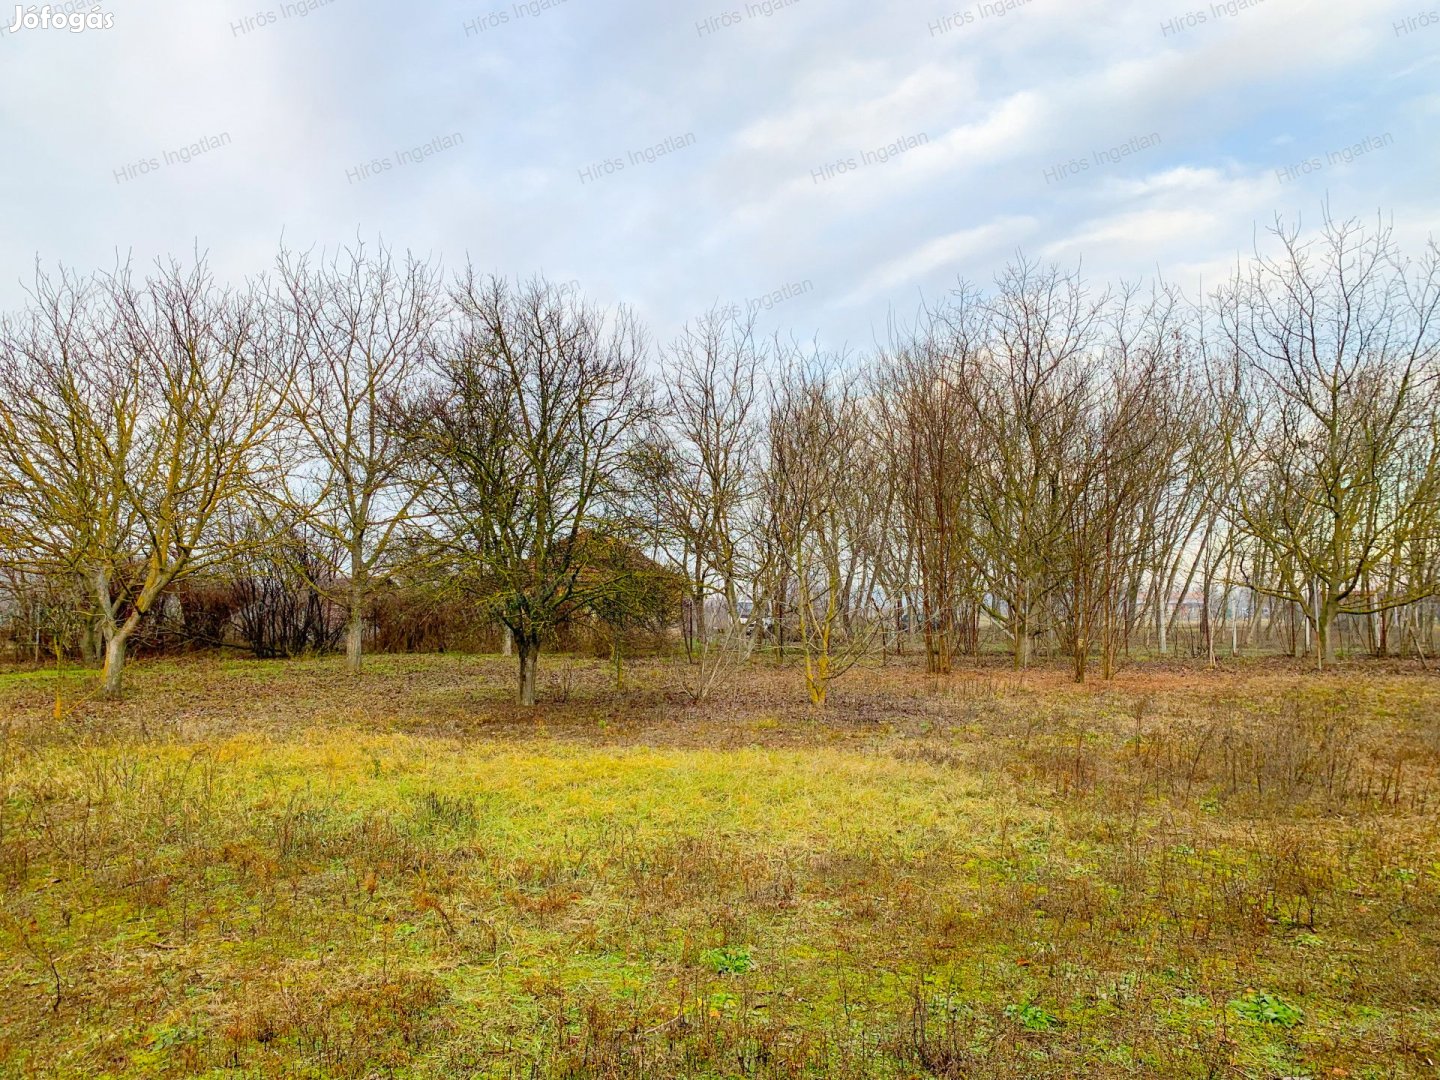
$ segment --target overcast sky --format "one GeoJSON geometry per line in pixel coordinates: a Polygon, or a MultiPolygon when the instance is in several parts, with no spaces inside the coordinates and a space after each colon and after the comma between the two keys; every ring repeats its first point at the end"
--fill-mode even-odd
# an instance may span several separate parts
{"type": "Polygon", "coordinates": [[[1084,267],[1094,280],[1161,274],[1193,293],[1222,274],[1278,213],[1315,222],[1327,197],[1337,216],[1388,214],[1410,252],[1440,233],[1440,19],[1437,0],[1243,0],[1227,5],[1147,0],[997,0],[962,7],[924,0],[810,0],[748,5],[726,0],[443,0],[415,5],[384,0],[108,0],[90,11],[114,15],[111,28],[17,30],[14,4],[0,8],[0,307],[15,307],[35,256],[87,270],[201,246],[227,277],[266,269],[278,245],[334,247],[359,235],[482,269],[578,281],[594,299],[631,302],[662,338],[705,307],[794,292],[762,315],[762,324],[864,349],[884,330],[887,313],[946,292],[961,277],[987,282],[1014,252],[1084,267]]]}

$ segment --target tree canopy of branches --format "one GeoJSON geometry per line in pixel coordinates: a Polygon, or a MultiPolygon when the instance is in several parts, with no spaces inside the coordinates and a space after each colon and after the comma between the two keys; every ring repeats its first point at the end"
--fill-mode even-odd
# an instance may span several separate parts
{"type": "Polygon", "coordinates": [[[632,310],[588,305],[573,286],[460,272],[364,243],[320,258],[281,250],[274,277],[227,288],[200,258],[89,275],[37,269],[22,310],[0,317],[0,638],[32,655],[70,649],[101,666],[104,693],[120,693],[128,647],[171,639],[284,655],[338,646],[357,670],[368,640],[405,648],[471,646],[505,637],[518,655],[518,700],[534,704],[539,653],[582,624],[611,645],[617,668],[642,633],[674,654],[683,689],[696,701],[757,654],[802,668],[805,695],[822,707],[845,669],[918,642],[936,678],[988,649],[1022,669],[1047,659],[1108,678],[1135,655],[1190,653],[1217,664],[1223,635],[1233,652],[1257,642],[1329,666],[1348,652],[1434,654],[1440,606],[1440,247],[1406,256],[1390,228],[1326,218],[1317,230],[1279,223],[1213,295],[1189,298],[1167,283],[1094,285],[1078,271],[1017,257],[986,286],[963,282],[892,327],[874,357],[801,346],[721,307],[697,317],[655,353],[632,310]]]}
{"type": "Polygon", "coordinates": [[[345,562],[344,601],[347,609],[346,652],[350,671],[360,670],[369,586],[425,488],[424,478],[415,476],[413,447],[396,422],[432,354],[444,313],[443,292],[435,269],[409,256],[399,264],[383,244],[370,256],[362,245],[317,264],[302,256],[283,253],[278,264],[281,287],[279,303],[296,374],[286,406],[300,436],[302,462],[292,502],[305,507],[312,525],[341,548],[345,562]]]}
{"type": "Polygon", "coordinates": [[[1335,660],[1332,628],[1337,614],[1378,614],[1434,593],[1433,566],[1422,554],[1433,550],[1440,475],[1440,445],[1436,441],[1436,418],[1440,413],[1440,259],[1434,249],[1417,265],[1398,253],[1389,227],[1366,233],[1355,224],[1327,221],[1319,236],[1305,241],[1296,228],[1277,226],[1280,254],[1258,257],[1219,295],[1217,306],[1224,333],[1214,363],[1222,437],[1236,481],[1233,520],[1256,565],[1263,561],[1273,572],[1251,581],[1261,591],[1295,605],[1316,629],[1321,664],[1335,660]]]}
{"type": "Polygon", "coordinates": [[[439,364],[441,379],[415,422],[415,435],[439,480],[427,500],[450,545],[476,560],[482,570],[477,598],[483,611],[510,629],[519,661],[519,700],[534,705],[536,662],[540,648],[565,609],[604,598],[623,585],[628,570],[586,574],[589,549],[623,525],[627,491],[625,463],[630,445],[651,415],[650,393],[642,374],[646,339],[629,311],[607,313],[585,305],[569,291],[539,280],[520,285],[468,272],[453,297],[462,321],[439,364]]]}
{"type": "Polygon", "coordinates": [[[203,260],[191,266],[165,262],[142,281],[128,267],[96,279],[37,273],[30,310],[0,329],[0,390],[8,404],[0,413],[0,453],[14,480],[6,485],[6,529],[18,539],[22,558],[48,573],[71,575],[86,582],[105,649],[104,691],[120,693],[127,641],[172,585],[231,554],[216,528],[226,510],[261,487],[278,462],[272,437],[277,431],[284,377],[262,293],[217,288],[203,260]]]}

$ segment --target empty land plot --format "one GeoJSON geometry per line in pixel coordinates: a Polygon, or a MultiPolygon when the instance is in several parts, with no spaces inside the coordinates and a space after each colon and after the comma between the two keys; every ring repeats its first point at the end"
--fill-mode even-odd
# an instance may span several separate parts
{"type": "Polygon", "coordinates": [[[1216,674],[1156,666],[1129,670],[1107,686],[1074,687],[1066,673],[979,669],[937,680],[903,663],[854,671],[823,712],[805,705],[796,670],[759,665],[703,706],[687,705],[668,663],[635,663],[622,696],[604,664],[559,656],[545,661],[538,710],[513,706],[510,663],[494,657],[382,657],[356,678],[337,660],[283,662],[165,661],[139,665],[126,701],[89,699],[95,676],[16,671],[0,677],[0,1076],[600,1077],[1435,1076],[1440,1045],[1440,684],[1432,675],[1352,671],[1316,676],[1274,662],[1216,674]]]}

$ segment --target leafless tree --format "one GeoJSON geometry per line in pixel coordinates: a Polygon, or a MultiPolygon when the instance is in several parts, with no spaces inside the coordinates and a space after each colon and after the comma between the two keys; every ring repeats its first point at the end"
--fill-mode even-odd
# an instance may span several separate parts
{"type": "Polygon", "coordinates": [[[443,290],[434,268],[408,254],[399,262],[383,244],[368,254],[362,244],[312,264],[308,256],[282,252],[279,261],[279,303],[296,372],[287,408],[301,435],[300,466],[295,472],[297,491],[289,502],[308,508],[312,525],[334,540],[345,554],[344,601],[347,610],[346,653],[349,670],[360,671],[369,587],[391,550],[391,542],[427,486],[426,478],[414,476],[413,444],[403,438],[396,421],[432,355],[445,310],[443,290]]]}
{"type": "MultiPolygon", "coordinates": [[[[983,377],[987,326],[986,312],[973,293],[963,287],[952,304],[922,311],[914,326],[893,331],[891,348],[876,370],[871,394],[876,410],[881,444],[886,447],[904,545],[918,577],[919,604],[928,670],[937,674],[950,674],[953,657],[960,648],[977,649],[981,570],[977,564],[972,470],[979,448],[979,419],[971,397],[975,382],[983,377]]],[[[886,564],[895,567],[901,561],[892,557],[886,564]]]]}
{"type": "Polygon", "coordinates": [[[862,403],[861,381],[837,358],[798,349],[785,358],[771,395],[766,494],[778,558],[785,571],[803,654],[807,690],[813,705],[825,706],[831,683],[862,658],[874,638],[878,563],[874,541],[875,499],[884,495],[875,482],[879,457],[862,403]]]}
{"type": "Polygon", "coordinates": [[[6,396],[0,453],[21,480],[10,493],[8,521],[25,529],[25,546],[42,567],[77,574],[88,583],[105,649],[103,688],[108,696],[120,693],[128,639],[174,584],[228,556],[211,527],[229,505],[275,478],[276,457],[269,443],[279,421],[284,383],[261,289],[220,289],[201,258],[188,268],[177,262],[162,263],[143,281],[127,266],[98,280],[38,274],[27,316],[5,327],[0,377],[6,396]]]}
{"type": "Polygon", "coordinates": [[[625,570],[606,571],[590,554],[594,544],[622,529],[627,490],[626,465],[631,445],[653,413],[650,391],[641,371],[646,349],[644,333],[628,310],[607,313],[584,303],[571,291],[540,280],[521,285],[467,271],[453,290],[461,325],[439,362],[440,384],[419,417],[414,431],[439,480],[424,497],[449,542],[477,562],[481,609],[510,630],[519,660],[519,701],[533,706],[537,657],[562,612],[603,596],[624,584],[625,570]]]}
{"type": "Polygon", "coordinates": [[[661,355],[663,375],[658,414],[635,462],[641,493],[650,510],[656,544],[683,573],[688,581],[683,630],[687,657],[696,670],[684,681],[688,694],[702,701],[724,673],[749,654],[760,606],[753,587],[755,504],[760,489],[758,448],[761,435],[766,350],[755,338],[753,321],[717,308],[687,325],[661,355]],[[723,606],[723,626],[714,627],[709,616],[712,600],[723,606]]]}
{"type": "Polygon", "coordinates": [[[1054,591],[1063,584],[1058,546],[1071,521],[1071,501],[1079,495],[1079,438],[1094,378],[1086,363],[1107,298],[1092,296],[1080,275],[1019,259],[1002,273],[990,304],[992,320],[986,370],[971,398],[981,434],[974,495],[978,521],[976,533],[987,570],[987,610],[1011,637],[1016,668],[1028,665],[1033,639],[1049,629],[1046,617],[1054,591]]]}
{"type": "Polygon", "coordinates": [[[1251,581],[1256,589],[1294,605],[1316,632],[1316,656],[1321,667],[1334,662],[1334,623],[1341,614],[1368,615],[1411,603],[1433,590],[1433,582],[1418,580],[1383,591],[1364,586],[1409,559],[1407,549],[1418,536],[1415,525],[1431,516],[1440,482],[1440,445],[1435,438],[1440,328],[1440,254],[1434,244],[1417,264],[1403,259],[1386,224],[1371,230],[1327,217],[1317,238],[1304,239],[1298,226],[1275,225],[1276,254],[1259,253],[1215,299],[1223,337],[1211,364],[1234,489],[1233,521],[1254,557],[1264,556],[1271,576],[1251,581]]]}

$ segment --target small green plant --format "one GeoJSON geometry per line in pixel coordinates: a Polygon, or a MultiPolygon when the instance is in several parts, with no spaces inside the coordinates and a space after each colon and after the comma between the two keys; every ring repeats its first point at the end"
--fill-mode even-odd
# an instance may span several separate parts
{"type": "Polygon", "coordinates": [[[742,974],[751,970],[754,966],[750,949],[742,946],[723,946],[703,951],[699,957],[700,963],[719,975],[742,974]]]}
{"type": "Polygon", "coordinates": [[[1006,1006],[1004,1012],[1007,1017],[1017,1022],[1026,1030],[1038,1032],[1049,1031],[1061,1025],[1060,1018],[1041,1007],[1032,1003],[1023,1004],[1006,1006]]]}
{"type": "Polygon", "coordinates": [[[1302,1013],[1299,1008],[1288,1003],[1276,995],[1263,991],[1247,993],[1243,998],[1232,1000],[1230,1005],[1239,1016],[1254,1023],[1280,1026],[1291,1029],[1302,1021],[1302,1013]]]}

